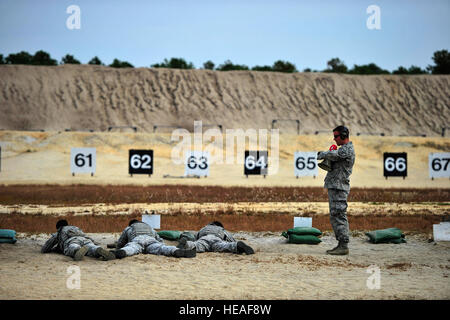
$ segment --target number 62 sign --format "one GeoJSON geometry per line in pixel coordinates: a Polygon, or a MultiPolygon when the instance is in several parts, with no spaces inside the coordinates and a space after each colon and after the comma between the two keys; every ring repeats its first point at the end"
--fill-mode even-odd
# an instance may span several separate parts
{"type": "Polygon", "coordinates": [[[153,174],[153,150],[145,150],[129,149],[129,166],[128,171],[131,176],[134,174],[148,174],[149,176],[153,174]]]}

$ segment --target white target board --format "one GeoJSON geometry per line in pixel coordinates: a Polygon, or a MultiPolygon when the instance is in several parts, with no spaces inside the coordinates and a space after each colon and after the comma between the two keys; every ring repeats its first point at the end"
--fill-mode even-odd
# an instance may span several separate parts
{"type": "Polygon", "coordinates": [[[429,156],[429,172],[430,178],[446,178],[450,177],[450,153],[430,153],[429,156]]]}
{"type": "Polygon", "coordinates": [[[81,173],[89,173],[94,174],[96,170],[96,148],[71,148],[71,170],[72,174],[81,173]]]}
{"type": "Polygon", "coordinates": [[[312,227],[312,217],[294,217],[294,228],[297,227],[312,227]]]}
{"type": "Polygon", "coordinates": [[[154,214],[150,215],[142,215],[142,222],[146,223],[154,229],[160,229],[160,215],[157,215],[154,214]]]}
{"type": "Polygon", "coordinates": [[[196,151],[192,151],[185,154],[185,176],[189,175],[204,176],[206,177],[209,176],[209,165],[210,159],[209,152],[196,151]]]}
{"type": "Polygon", "coordinates": [[[312,176],[316,177],[318,174],[317,156],[317,152],[303,152],[299,151],[294,153],[294,173],[296,177],[308,176],[312,176]]]}

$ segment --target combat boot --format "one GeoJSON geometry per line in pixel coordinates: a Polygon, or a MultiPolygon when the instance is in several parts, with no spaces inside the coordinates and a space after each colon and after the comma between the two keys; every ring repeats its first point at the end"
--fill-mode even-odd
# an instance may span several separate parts
{"type": "Polygon", "coordinates": [[[177,246],[178,249],[186,249],[187,247],[187,239],[183,237],[183,239],[182,237],[179,241],[179,244],[177,246]]]}
{"type": "Polygon", "coordinates": [[[237,243],[237,253],[240,254],[244,253],[244,252],[248,255],[250,254],[254,254],[254,250],[249,246],[244,243],[245,242],[239,241],[237,243]]]}
{"type": "Polygon", "coordinates": [[[338,245],[338,246],[331,250],[327,250],[326,253],[332,255],[348,255],[349,253],[348,244],[340,241],[338,245]]]}
{"type": "Polygon", "coordinates": [[[185,249],[178,249],[173,252],[173,256],[179,258],[183,257],[186,258],[192,258],[196,256],[196,250],[195,248],[191,250],[185,249]]]}
{"type": "Polygon", "coordinates": [[[103,248],[100,247],[96,249],[96,255],[99,256],[103,257],[103,259],[108,261],[109,260],[114,260],[116,258],[115,254],[103,248]]]}
{"type": "Polygon", "coordinates": [[[117,259],[121,259],[126,257],[127,256],[126,251],[122,249],[117,249],[119,250],[111,250],[110,252],[114,254],[117,259]]]}
{"type": "Polygon", "coordinates": [[[83,259],[83,258],[87,253],[89,249],[89,247],[87,246],[83,246],[76,252],[73,258],[75,261],[79,261],[83,259]]]}

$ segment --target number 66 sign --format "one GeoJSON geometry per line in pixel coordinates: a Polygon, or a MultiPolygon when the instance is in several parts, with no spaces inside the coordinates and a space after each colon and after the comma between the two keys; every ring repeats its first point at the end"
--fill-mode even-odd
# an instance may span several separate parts
{"type": "Polygon", "coordinates": [[[91,176],[93,176],[96,170],[96,148],[71,148],[71,171],[73,176],[76,173],[91,173],[91,176]]]}
{"type": "Polygon", "coordinates": [[[384,175],[386,179],[389,177],[396,176],[403,177],[404,180],[407,175],[407,153],[384,153],[384,175]]]}

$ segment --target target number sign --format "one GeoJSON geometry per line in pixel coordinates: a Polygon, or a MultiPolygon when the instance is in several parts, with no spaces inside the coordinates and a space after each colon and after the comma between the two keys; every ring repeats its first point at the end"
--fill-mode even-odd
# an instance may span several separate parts
{"type": "Polygon", "coordinates": [[[209,152],[196,151],[186,152],[185,159],[185,176],[190,175],[203,176],[207,177],[209,174],[209,165],[210,159],[209,152]]]}
{"type": "Polygon", "coordinates": [[[391,177],[401,177],[405,178],[407,175],[407,153],[384,153],[384,175],[386,178],[391,177]]]}
{"type": "Polygon", "coordinates": [[[244,166],[244,173],[246,176],[251,175],[262,175],[266,176],[268,171],[268,151],[245,151],[244,166]]]}
{"type": "Polygon", "coordinates": [[[303,176],[314,176],[314,177],[318,175],[317,156],[317,152],[301,152],[299,151],[294,153],[294,173],[296,177],[303,176]]]}
{"type": "Polygon", "coordinates": [[[450,177],[450,153],[430,153],[429,156],[429,172],[430,178],[434,179],[435,178],[450,177]]]}
{"type": "Polygon", "coordinates": [[[128,171],[130,175],[137,174],[144,174],[153,175],[153,150],[144,150],[130,149],[129,154],[128,171]]]}
{"type": "Polygon", "coordinates": [[[73,176],[77,173],[89,173],[94,174],[96,170],[96,148],[71,148],[71,171],[73,176]]]}

